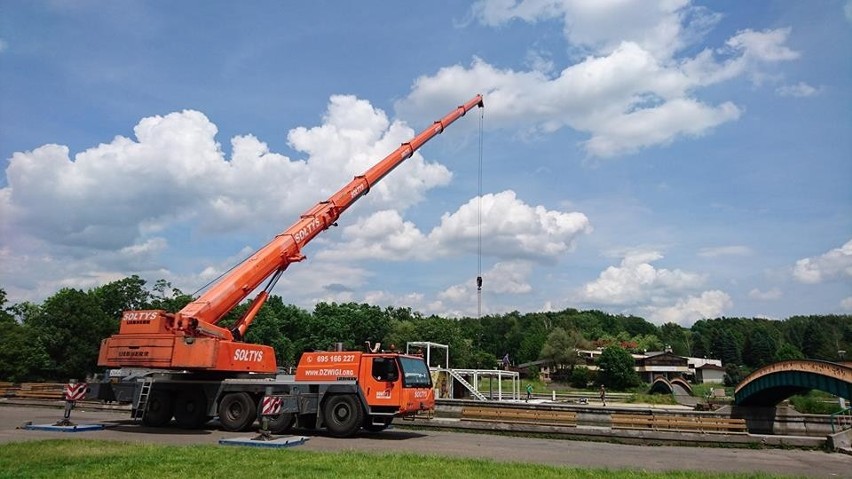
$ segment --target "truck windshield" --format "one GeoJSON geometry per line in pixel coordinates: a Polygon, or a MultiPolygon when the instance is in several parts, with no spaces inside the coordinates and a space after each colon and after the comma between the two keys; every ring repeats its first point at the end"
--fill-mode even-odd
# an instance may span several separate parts
{"type": "Polygon", "coordinates": [[[423,387],[430,388],[432,385],[431,376],[427,367],[423,359],[419,358],[406,357],[400,356],[399,358],[403,375],[403,386],[408,388],[423,387]]]}

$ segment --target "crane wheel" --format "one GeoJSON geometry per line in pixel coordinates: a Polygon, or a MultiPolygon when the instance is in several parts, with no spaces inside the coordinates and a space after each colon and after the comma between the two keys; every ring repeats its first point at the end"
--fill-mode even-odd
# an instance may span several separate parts
{"type": "Polygon", "coordinates": [[[151,394],[147,402],[146,409],[142,418],[142,422],[145,426],[154,427],[162,427],[169,423],[173,415],[174,405],[171,394],[166,391],[159,391],[155,390],[151,394]]]}
{"type": "Polygon", "coordinates": [[[174,406],[174,414],[175,420],[179,427],[187,429],[197,429],[204,425],[209,419],[207,415],[207,403],[204,393],[200,391],[184,390],[178,393],[175,399],[174,406]]]}
{"type": "Polygon", "coordinates": [[[225,430],[230,431],[244,431],[251,427],[257,417],[257,407],[255,402],[249,394],[244,392],[226,394],[220,402],[218,410],[219,416],[219,420],[225,430]]]}
{"type": "Polygon", "coordinates": [[[361,405],[356,396],[347,394],[330,396],[325,403],[323,410],[325,424],[330,434],[337,437],[345,437],[353,435],[359,430],[363,422],[363,412],[361,405]]]}
{"type": "Polygon", "coordinates": [[[284,434],[290,432],[296,421],[296,415],[293,413],[283,413],[277,416],[270,417],[268,425],[270,431],[274,434],[284,434]]]}

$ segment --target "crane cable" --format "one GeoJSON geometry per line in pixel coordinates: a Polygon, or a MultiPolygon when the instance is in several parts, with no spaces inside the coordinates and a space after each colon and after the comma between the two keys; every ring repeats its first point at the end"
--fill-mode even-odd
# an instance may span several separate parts
{"type": "Polygon", "coordinates": [[[479,141],[478,174],[478,266],[476,282],[477,286],[477,309],[478,319],[481,319],[482,300],[481,296],[483,279],[482,278],[482,197],[483,191],[482,187],[483,169],[483,136],[484,108],[480,108],[479,141]]]}

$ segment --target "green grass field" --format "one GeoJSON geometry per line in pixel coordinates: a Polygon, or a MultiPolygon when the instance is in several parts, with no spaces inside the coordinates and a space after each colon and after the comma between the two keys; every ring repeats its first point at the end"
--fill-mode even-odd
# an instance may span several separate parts
{"type": "Polygon", "coordinates": [[[0,478],[135,478],[160,479],[173,477],[186,478],[274,478],[289,477],[312,478],[515,478],[601,478],[614,479],[671,478],[761,478],[780,477],[764,474],[713,474],[685,472],[660,473],[629,470],[582,469],[526,464],[403,454],[373,454],[353,452],[318,453],[289,448],[275,450],[208,445],[172,446],[87,440],[46,440],[0,444],[0,478]]]}

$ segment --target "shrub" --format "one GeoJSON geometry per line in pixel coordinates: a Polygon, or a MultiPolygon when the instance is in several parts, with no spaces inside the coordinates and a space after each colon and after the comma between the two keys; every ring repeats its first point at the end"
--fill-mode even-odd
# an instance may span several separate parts
{"type": "Polygon", "coordinates": [[[570,376],[570,386],[577,388],[586,388],[590,381],[590,372],[588,368],[584,366],[575,367],[570,376]]]}

